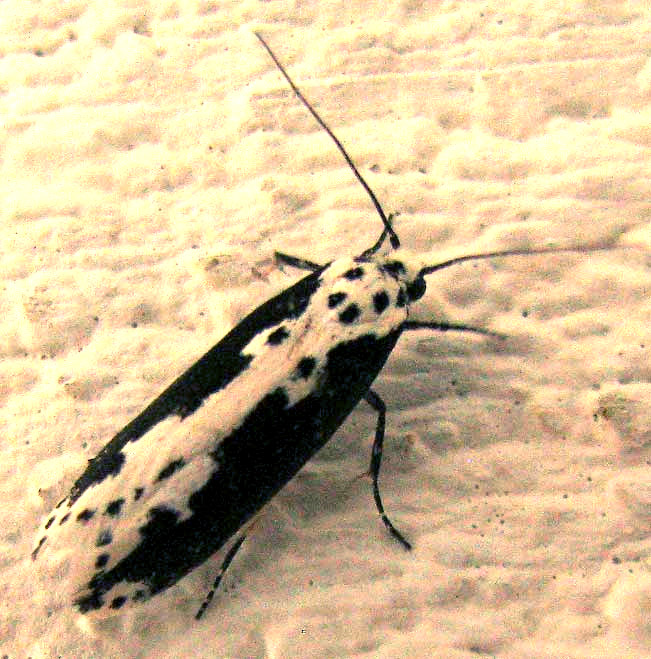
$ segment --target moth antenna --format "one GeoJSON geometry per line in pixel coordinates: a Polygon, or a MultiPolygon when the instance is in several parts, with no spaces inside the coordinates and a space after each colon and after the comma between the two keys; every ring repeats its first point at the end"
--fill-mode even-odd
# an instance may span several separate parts
{"type": "Polygon", "coordinates": [[[541,248],[533,249],[519,249],[496,251],[491,252],[467,255],[453,258],[435,265],[423,267],[420,271],[419,276],[424,276],[434,272],[466,261],[512,256],[570,252],[580,253],[611,250],[614,249],[622,249],[627,247],[623,246],[604,244],[594,244],[594,245],[541,248]]]}
{"type": "Polygon", "coordinates": [[[311,105],[298,88],[263,38],[258,32],[253,32],[270,56],[281,73],[287,81],[294,93],[315,119],[319,125],[323,128],[333,141],[358,180],[361,184],[369,196],[390,238],[390,242],[393,249],[400,247],[400,241],[376,196],[359,171],[349,155],[340,141],[311,105]]]}

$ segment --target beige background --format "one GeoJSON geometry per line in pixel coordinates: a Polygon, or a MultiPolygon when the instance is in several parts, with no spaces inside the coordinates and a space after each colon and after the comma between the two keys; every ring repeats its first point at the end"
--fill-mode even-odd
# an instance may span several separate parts
{"type": "Polygon", "coordinates": [[[444,657],[651,657],[650,318],[651,24],[646,2],[207,2],[5,2],[0,3],[0,278],[1,432],[0,651],[13,659],[24,657],[444,657]],[[509,334],[506,345],[467,334],[405,335],[375,386],[390,406],[382,487],[386,507],[416,547],[409,555],[387,536],[375,513],[368,482],[355,478],[367,466],[374,421],[363,404],[322,452],[274,502],[256,534],[237,559],[204,621],[192,620],[219,564],[218,556],[147,605],[83,633],[56,593],[67,574],[44,574],[28,557],[38,521],[107,440],[255,305],[292,282],[295,272],[275,270],[270,257],[276,248],[320,261],[367,248],[381,227],[369,202],[328,139],[297,102],[251,32],[258,29],[351,153],[388,211],[401,211],[397,228],[404,245],[439,259],[480,250],[613,241],[642,245],[640,249],[475,262],[435,274],[417,316],[472,323],[509,334]]]}

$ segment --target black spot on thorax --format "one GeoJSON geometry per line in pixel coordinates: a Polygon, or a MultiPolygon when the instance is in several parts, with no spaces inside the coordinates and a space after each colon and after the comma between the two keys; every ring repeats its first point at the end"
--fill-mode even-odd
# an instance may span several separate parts
{"type": "Polygon", "coordinates": [[[361,267],[356,267],[350,269],[343,274],[343,277],[348,280],[356,280],[361,279],[364,275],[364,269],[361,267]]]}
{"type": "Polygon", "coordinates": [[[328,295],[328,307],[332,309],[342,303],[346,298],[347,294],[343,292],[339,292],[328,295]]]}
{"type": "Polygon", "coordinates": [[[345,308],[339,315],[339,319],[342,323],[346,324],[350,324],[354,323],[356,319],[360,316],[360,309],[358,305],[354,303],[352,303],[345,308]]]}
{"type": "Polygon", "coordinates": [[[380,266],[380,269],[388,274],[393,278],[397,280],[399,275],[407,272],[403,263],[399,261],[390,261],[380,266]]]}

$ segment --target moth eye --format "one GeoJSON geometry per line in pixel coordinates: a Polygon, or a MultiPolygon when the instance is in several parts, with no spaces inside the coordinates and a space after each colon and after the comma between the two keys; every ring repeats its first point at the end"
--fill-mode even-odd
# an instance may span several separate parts
{"type": "Polygon", "coordinates": [[[347,306],[339,315],[339,319],[342,323],[347,324],[351,324],[358,318],[360,314],[360,310],[357,304],[354,303],[347,306]]]}
{"type": "Polygon", "coordinates": [[[407,294],[412,301],[420,299],[426,291],[426,283],[423,277],[417,277],[414,281],[407,285],[407,294]]]}
{"type": "Polygon", "coordinates": [[[364,271],[362,267],[357,267],[350,269],[343,274],[343,277],[348,280],[355,280],[360,279],[364,276],[364,271]]]}
{"type": "Polygon", "coordinates": [[[378,292],[373,295],[373,305],[376,313],[381,314],[389,305],[390,301],[389,296],[385,290],[378,292]]]}

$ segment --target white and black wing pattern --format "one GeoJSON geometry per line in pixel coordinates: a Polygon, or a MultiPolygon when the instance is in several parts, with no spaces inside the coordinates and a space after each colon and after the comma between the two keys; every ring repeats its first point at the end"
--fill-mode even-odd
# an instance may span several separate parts
{"type": "Polygon", "coordinates": [[[366,393],[396,343],[408,314],[405,285],[381,260],[363,261],[348,258],[336,261],[313,272],[252,312],[110,441],[93,460],[43,526],[32,557],[49,548],[66,551],[71,561],[71,599],[84,614],[104,608],[118,609],[130,602],[142,601],[172,585],[220,548],[295,475],[310,457],[321,448],[366,393]]]}

